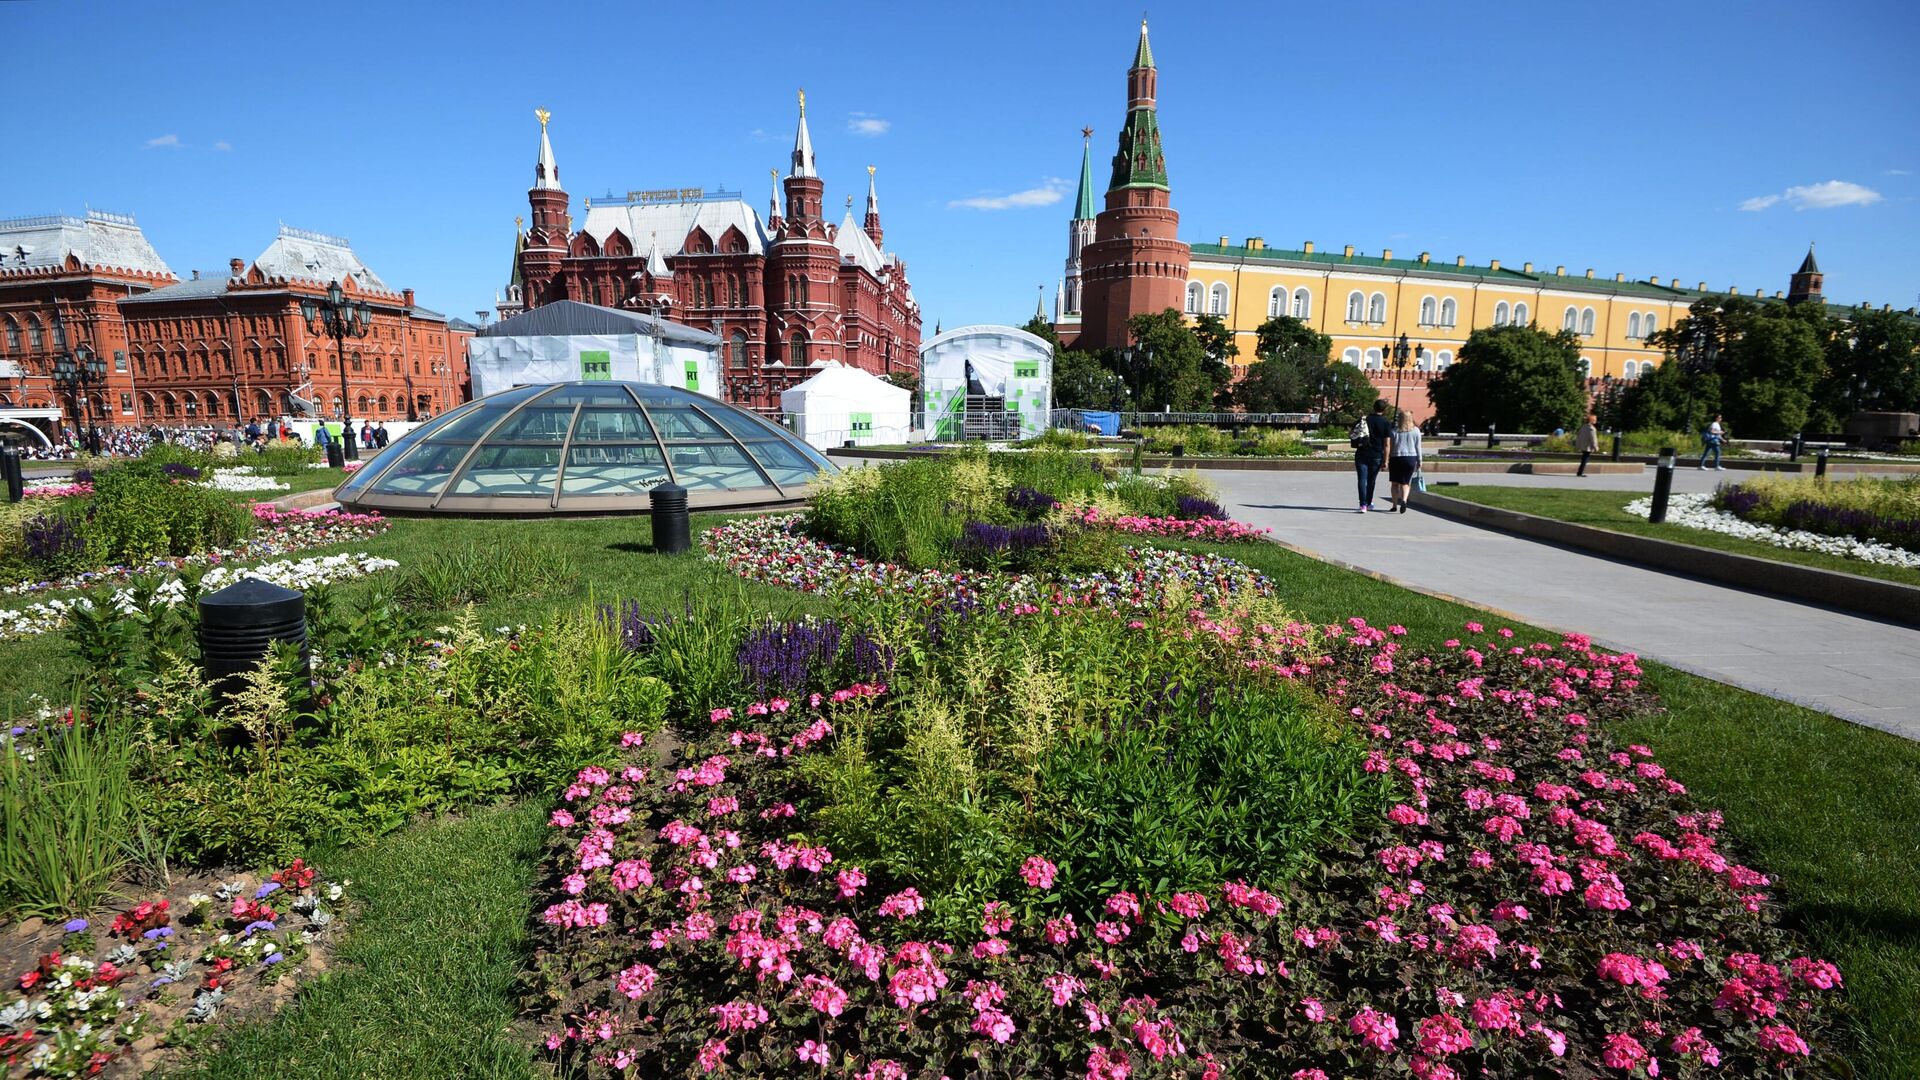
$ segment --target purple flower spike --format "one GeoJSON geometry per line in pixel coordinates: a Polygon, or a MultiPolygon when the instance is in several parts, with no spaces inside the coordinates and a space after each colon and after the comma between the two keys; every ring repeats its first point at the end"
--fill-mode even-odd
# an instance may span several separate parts
{"type": "Polygon", "coordinates": [[[271,894],[280,890],[281,886],[278,882],[273,882],[269,881],[261,886],[256,892],[255,899],[263,899],[271,894]]]}

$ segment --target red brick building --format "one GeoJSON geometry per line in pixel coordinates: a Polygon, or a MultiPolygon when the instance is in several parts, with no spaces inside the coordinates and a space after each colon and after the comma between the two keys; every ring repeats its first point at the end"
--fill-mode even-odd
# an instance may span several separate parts
{"type": "Polygon", "coordinates": [[[21,374],[0,390],[0,401],[63,408],[63,422],[78,428],[86,418],[56,392],[51,376],[55,358],[83,341],[108,362],[107,385],[94,393],[97,423],[134,425],[228,424],[306,414],[310,402],[333,418],[341,413],[340,365],[332,339],[311,334],[299,309],[302,299],[322,296],[336,279],[350,299],[368,301],[374,314],[369,336],[345,342],[346,381],[354,419],[399,420],[436,414],[466,399],[468,325],[416,305],[412,289],[393,290],[368,269],[344,239],[282,226],[278,236],[251,265],[233,258],[225,275],[178,279],[152,249],[130,217],[90,212],[87,218],[32,218],[0,223],[0,249],[15,255],[0,271],[0,356],[21,374]]]}
{"type": "Polygon", "coordinates": [[[833,361],[879,373],[917,370],[921,320],[903,260],[882,248],[883,233],[871,166],[863,221],[855,222],[850,195],[844,219],[836,228],[824,216],[824,183],[817,173],[803,97],[789,173],[782,181],[776,169],[765,222],[739,193],[678,189],[628,192],[624,197],[585,201],[583,226],[576,231],[547,130],[549,115],[540,110],[541,138],[534,185],[528,192],[531,220],[516,237],[512,274],[498,310],[502,317],[561,299],[647,311],[720,336],[727,400],[769,411],[778,410],[779,393],[833,361]]]}

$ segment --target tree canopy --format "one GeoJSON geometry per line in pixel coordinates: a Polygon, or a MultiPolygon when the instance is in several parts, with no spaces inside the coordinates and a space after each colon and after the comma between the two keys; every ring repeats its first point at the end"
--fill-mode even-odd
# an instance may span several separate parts
{"type": "Polygon", "coordinates": [[[1440,425],[1458,430],[1487,430],[1538,432],[1571,426],[1586,414],[1587,396],[1579,378],[1579,340],[1570,332],[1547,334],[1536,326],[1513,325],[1476,329],[1460,349],[1457,361],[1430,381],[1428,391],[1440,425]]]}
{"type": "Polygon", "coordinates": [[[1135,315],[1129,319],[1129,332],[1135,344],[1130,350],[1111,351],[1109,361],[1125,383],[1133,408],[1138,410],[1211,411],[1216,383],[1205,347],[1179,310],[1170,307],[1158,313],[1135,315]]]}
{"type": "Polygon", "coordinates": [[[1687,316],[1648,339],[1667,353],[1668,361],[1639,380],[1626,394],[1621,404],[1622,422],[1629,427],[1699,431],[1714,415],[1723,415],[1729,429],[1750,436],[1785,436],[1801,430],[1817,418],[1838,426],[1850,409],[1837,400],[1823,417],[1816,417],[1816,402],[1836,396],[1826,360],[1835,347],[1833,322],[1818,305],[1787,306],[1737,297],[1707,297],[1693,303],[1687,316]]]}
{"type": "Polygon", "coordinates": [[[1285,315],[1267,319],[1257,330],[1256,360],[1233,390],[1233,403],[1248,412],[1294,412],[1311,410],[1313,398],[1319,389],[1321,371],[1329,365],[1332,346],[1331,338],[1315,331],[1299,320],[1285,315]]]}

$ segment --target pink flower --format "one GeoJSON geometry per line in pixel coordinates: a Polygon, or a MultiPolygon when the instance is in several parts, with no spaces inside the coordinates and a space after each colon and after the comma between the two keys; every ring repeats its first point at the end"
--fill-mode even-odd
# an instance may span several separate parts
{"type": "Polygon", "coordinates": [[[1316,1068],[1304,1068],[1291,1073],[1290,1080],[1328,1080],[1328,1076],[1323,1070],[1316,1068]]]}
{"type": "Polygon", "coordinates": [[[1638,987],[1642,998],[1651,1001],[1664,1000],[1667,996],[1659,984],[1670,976],[1664,965],[1627,954],[1615,952],[1602,957],[1596,973],[1600,979],[1614,981],[1625,987],[1638,987]]]}
{"type": "Polygon", "coordinates": [[[1066,1007],[1084,990],[1084,985],[1078,978],[1062,973],[1054,973],[1045,977],[1042,981],[1046,989],[1051,993],[1053,1004],[1058,1007],[1066,1007]]]}
{"type": "Polygon", "coordinates": [[[646,860],[625,860],[614,865],[610,873],[612,882],[619,891],[627,891],[653,883],[650,865],[646,860]]]}
{"type": "Polygon", "coordinates": [[[727,1052],[725,1039],[716,1038],[708,1041],[703,1045],[698,1053],[698,1062],[703,1071],[711,1073],[721,1067],[727,1052]]]}
{"type": "Polygon", "coordinates": [[[1049,943],[1056,945],[1063,945],[1079,936],[1072,914],[1066,914],[1059,918],[1047,920],[1044,929],[1044,936],[1049,943]]]}
{"type": "Polygon", "coordinates": [[[973,1031],[991,1038],[996,1044],[1005,1044],[1010,1040],[1016,1028],[1010,1016],[993,1008],[984,1008],[978,1012],[971,1026],[973,1031]]]}
{"type": "Polygon", "coordinates": [[[732,708],[715,708],[710,713],[710,722],[717,723],[732,719],[734,714],[732,708]]]}
{"type": "Polygon", "coordinates": [[[1027,858],[1022,866],[1021,873],[1028,886],[1035,889],[1042,890],[1051,888],[1057,872],[1056,864],[1036,855],[1027,858]]]}
{"type": "Polygon", "coordinates": [[[1168,901],[1168,907],[1177,913],[1188,918],[1197,918],[1206,914],[1210,909],[1210,905],[1203,894],[1196,892],[1183,892],[1174,894],[1168,901]]]}
{"type": "Polygon", "coordinates": [[[845,899],[853,898],[867,883],[867,877],[859,867],[849,867],[838,872],[836,879],[840,898],[845,899]]]}
{"type": "Polygon", "coordinates": [[[1370,1007],[1363,1007],[1349,1022],[1350,1030],[1370,1046],[1383,1053],[1389,1052],[1398,1036],[1397,1023],[1392,1016],[1379,1012],[1370,1007]]]}
{"type": "Polygon", "coordinates": [[[573,826],[576,822],[575,816],[563,808],[555,810],[550,817],[549,824],[557,828],[565,828],[573,826]]]}
{"type": "Polygon", "coordinates": [[[1137,921],[1141,915],[1141,909],[1138,898],[1132,892],[1119,892],[1108,898],[1105,904],[1106,911],[1116,917],[1129,918],[1137,921]]]}
{"type": "Polygon", "coordinates": [[[1617,910],[1626,910],[1632,906],[1622,889],[1605,882],[1594,882],[1585,890],[1584,899],[1586,906],[1592,909],[1617,910]]]}
{"type": "Polygon", "coordinates": [[[982,932],[989,936],[997,936],[1011,929],[1013,922],[1009,907],[1002,901],[990,901],[983,908],[982,932]]]}
{"type": "Polygon", "coordinates": [[[1816,960],[1808,958],[1794,958],[1790,965],[1793,975],[1807,985],[1824,990],[1830,990],[1842,985],[1841,974],[1835,965],[1825,960],[1816,960]]]}
{"type": "Polygon", "coordinates": [[[657,981],[656,971],[646,964],[637,963],[619,972],[616,982],[616,989],[630,999],[636,999],[643,996],[650,991],[657,981]]]}
{"type": "Polygon", "coordinates": [[[1466,1051],[1472,1047],[1472,1037],[1459,1019],[1447,1014],[1441,1014],[1425,1018],[1418,1025],[1420,1051],[1431,1057],[1442,1057],[1466,1051]]]}
{"type": "Polygon", "coordinates": [[[803,985],[809,992],[809,1003],[814,1009],[831,1017],[838,1017],[848,1003],[849,997],[847,993],[830,980],[816,975],[807,975],[803,981],[803,985]]]}
{"type": "Polygon", "coordinates": [[[1123,924],[1105,920],[1097,922],[1094,927],[1095,936],[1109,945],[1116,945],[1125,940],[1130,934],[1130,929],[1123,924]]]}
{"type": "Polygon", "coordinates": [[[756,1003],[740,999],[728,1003],[709,1007],[709,1012],[715,1015],[718,1026],[724,1031],[748,1031],[768,1021],[768,1010],[756,1003]]]}
{"type": "Polygon", "coordinates": [[[919,913],[925,906],[924,901],[914,888],[908,888],[885,898],[877,911],[881,916],[899,919],[906,919],[919,913]]]}
{"type": "Polygon", "coordinates": [[[1791,1027],[1784,1025],[1769,1025],[1762,1028],[1758,1036],[1758,1043],[1763,1049],[1779,1054],[1791,1056],[1810,1056],[1810,1047],[1791,1027]]]}
{"type": "Polygon", "coordinates": [[[1603,1064],[1610,1068],[1626,1071],[1632,1071],[1648,1060],[1647,1052],[1640,1042],[1630,1035],[1620,1033],[1608,1035],[1602,1055],[1603,1064]]]}
{"type": "Polygon", "coordinates": [[[829,1063],[830,1058],[827,1045],[808,1039],[795,1049],[796,1056],[803,1062],[809,1063],[825,1068],[829,1063]]]}
{"type": "Polygon", "coordinates": [[[1327,1020],[1328,1014],[1322,1002],[1316,998],[1304,998],[1301,1003],[1302,1011],[1308,1020],[1315,1023],[1320,1023],[1327,1020]]]}

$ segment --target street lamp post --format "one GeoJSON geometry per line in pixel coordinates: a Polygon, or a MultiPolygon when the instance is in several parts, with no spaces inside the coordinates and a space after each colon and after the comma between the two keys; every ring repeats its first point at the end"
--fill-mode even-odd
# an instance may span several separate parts
{"type": "Polygon", "coordinates": [[[1689,329],[1680,347],[1680,360],[1687,375],[1687,393],[1684,418],[1689,431],[1697,430],[1698,426],[1693,418],[1692,409],[1696,378],[1701,372],[1710,370],[1717,360],[1718,343],[1709,327],[1696,320],[1689,320],[1689,329]]]}
{"type": "Polygon", "coordinates": [[[84,409],[88,435],[87,445],[90,452],[96,455],[100,453],[101,446],[94,420],[90,388],[97,383],[104,384],[106,371],[105,362],[84,342],[75,346],[71,353],[62,353],[55,359],[54,374],[56,380],[72,399],[84,409]]]}
{"type": "Polygon", "coordinates": [[[1391,343],[1386,350],[1396,371],[1396,390],[1394,406],[1396,421],[1401,412],[1400,405],[1401,391],[1404,380],[1404,373],[1410,362],[1410,357],[1417,352],[1424,351],[1424,346],[1416,344],[1410,347],[1407,335],[1403,333],[1396,343],[1391,343]]]}
{"type": "Polygon", "coordinates": [[[330,283],[324,298],[302,298],[301,309],[311,334],[332,337],[335,341],[342,393],[341,412],[343,424],[342,437],[344,460],[358,460],[357,443],[352,431],[350,412],[351,406],[344,359],[344,341],[347,337],[364,338],[370,332],[372,316],[370,306],[364,301],[346,301],[340,283],[336,280],[330,283]]]}

